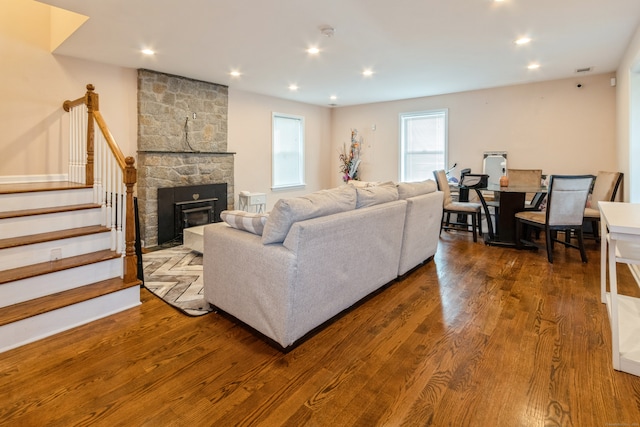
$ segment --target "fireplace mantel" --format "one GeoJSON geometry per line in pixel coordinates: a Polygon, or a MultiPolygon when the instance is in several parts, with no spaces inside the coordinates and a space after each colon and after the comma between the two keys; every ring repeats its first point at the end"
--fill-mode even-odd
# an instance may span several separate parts
{"type": "Polygon", "coordinates": [[[219,152],[197,151],[179,151],[157,150],[138,150],[138,154],[171,154],[186,155],[190,154],[199,155],[235,155],[237,152],[219,152]]]}

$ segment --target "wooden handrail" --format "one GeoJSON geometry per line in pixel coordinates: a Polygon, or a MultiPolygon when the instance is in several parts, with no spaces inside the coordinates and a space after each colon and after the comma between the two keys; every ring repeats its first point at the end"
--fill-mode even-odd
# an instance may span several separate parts
{"type": "Polygon", "coordinates": [[[82,97],[72,101],[68,100],[63,103],[63,109],[67,112],[68,112],[73,108],[75,107],[86,103],[86,97],[82,97]]]}
{"type": "Polygon", "coordinates": [[[94,111],[94,118],[106,141],[112,153],[116,159],[121,169],[122,169],[124,172],[127,166],[124,155],[115,141],[105,122],[103,117],[99,111],[94,111]]]}
{"type": "Polygon", "coordinates": [[[86,86],[87,91],[84,96],[72,101],[68,100],[63,103],[63,109],[68,112],[73,108],[82,104],[86,105],[88,114],[86,144],[86,185],[94,185],[94,147],[95,123],[101,132],[122,173],[123,181],[126,188],[125,248],[125,253],[123,271],[124,281],[131,282],[138,280],[137,270],[138,266],[135,245],[134,190],[137,179],[137,172],[135,166],[135,159],[130,156],[126,158],[120,149],[108,128],[104,119],[99,110],[99,95],[95,92],[95,88],[91,83],[86,86]]]}

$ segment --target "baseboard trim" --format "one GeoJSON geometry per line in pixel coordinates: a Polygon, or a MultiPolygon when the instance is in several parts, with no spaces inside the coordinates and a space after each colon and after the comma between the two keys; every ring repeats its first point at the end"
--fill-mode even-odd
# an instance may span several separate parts
{"type": "Polygon", "coordinates": [[[25,183],[48,182],[59,182],[68,181],[68,174],[49,174],[47,175],[30,175],[4,176],[0,176],[0,184],[14,184],[25,183]]]}

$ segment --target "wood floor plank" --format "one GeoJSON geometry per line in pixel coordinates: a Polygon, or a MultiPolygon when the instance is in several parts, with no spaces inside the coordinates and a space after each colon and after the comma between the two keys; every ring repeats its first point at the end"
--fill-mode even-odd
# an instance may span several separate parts
{"type": "MultiPolygon", "coordinates": [[[[337,319],[289,353],[282,354],[246,328],[215,313],[193,318],[183,315],[143,289],[142,305],[23,347],[0,354],[0,425],[53,425],[296,426],[557,426],[633,425],[640,422],[640,378],[611,369],[611,339],[606,308],[599,300],[599,245],[587,242],[589,263],[581,264],[578,251],[557,246],[553,266],[547,262],[545,252],[521,251],[475,244],[467,234],[442,233],[438,255],[431,261],[337,319]]],[[[620,292],[640,297],[640,290],[626,267],[618,269],[620,292]]]]}

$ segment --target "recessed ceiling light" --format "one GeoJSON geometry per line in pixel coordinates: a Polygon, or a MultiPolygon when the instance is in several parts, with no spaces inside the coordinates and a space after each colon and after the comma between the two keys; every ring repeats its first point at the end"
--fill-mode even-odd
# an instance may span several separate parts
{"type": "Polygon", "coordinates": [[[292,84],[290,85],[289,86],[289,90],[293,91],[297,91],[299,88],[296,84],[292,84]]]}
{"type": "Polygon", "coordinates": [[[319,53],[320,52],[319,48],[315,47],[311,47],[307,49],[307,53],[314,55],[319,53]]]}
{"type": "Polygon", "coordinates": [[[236,70],[232,70],[229,74],[233,77],[237,77],[241,76],[241,73],[240,72],[236,70]]]}
{"type": "Polygon", "coordinates": [[[536,63],[531,63],[527,68],[531,70],[537,69],[540,68],[540,64],[536,63]]]}
{"type": "Polygon", "coordinates": [[[331,95],[330,98],[332,100],[336,100],[337,98],[337,96],[335,95],[331,95]]]}
{"type": "Polygon", "coordinates": [[[530,38],[525,36],[526,37],[517,38],[519,39],[515,40],[515,44],[520,45],[522,45],[527,44],[531,42],[531,40],[530,38]]]}
{"type": "Polygon", "coordinates": [[[369,69],[365,69],[366,70],[363,70],[362,74],[364,75],[362,76],[368,77],[373,75],[373,70],[369,69]]]}
{"type": "Polygon", "coordinates": [[[143,49],[141,52],[146,55],[154,55],[155,53],[156,52],[151,49],[145,48],[147,49],[143,49]]]}

